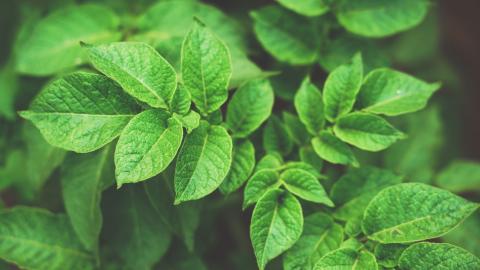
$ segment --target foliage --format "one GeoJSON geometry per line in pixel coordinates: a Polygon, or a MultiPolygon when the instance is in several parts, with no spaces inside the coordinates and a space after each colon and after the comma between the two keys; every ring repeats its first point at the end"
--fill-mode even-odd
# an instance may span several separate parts
{"type": "Polygon", "coordinates": [[[377,39],[399,34],[420,24],[430,10],[429,0],[308,0],[302,1],[280,0],[268,5],[241,3],[231,15],[212,5],[193,0],[137,1],[105,1],[101,4],[52,1],[40,7],[21,1],[15,5],[24,14],[11,41],[11,53],[0,73],[0,188],[3,194],[0,215],[0,259],[24,269],[249,269],[266,269],[480,269],[478,245],[461,242],[478,240],[478,234],[470,239],[462,224],[470,228],[479,223],[477,212],[480,187],[480,163],[448,155],[449,165],[439,171],[437,160],[442,124],[438,106],[426,106],[442,86],[396,69],[387,49],[377,39]]]}

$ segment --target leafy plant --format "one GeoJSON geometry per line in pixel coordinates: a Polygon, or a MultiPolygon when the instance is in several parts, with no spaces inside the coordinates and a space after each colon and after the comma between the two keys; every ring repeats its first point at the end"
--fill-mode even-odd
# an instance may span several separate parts
{"type": "Polygon", "coordinates": [[[432,137],[417,134],[424,131],[412,119],[425,119],[429,132],[437,132],[437,112],[426,105],[442,84],[428,82],[390,66],[375,39],[400,33],[422,23],[430,5],[427,0],[355,1],[284,1],[250,10],[251,29],[260,46],[253,54],[247,27],[215,7],[192,0],[160,1],[150,7],[137,3],[141,15],[132,13],[131,1],[106,1],[105,5],[90,3],[55,8],[44,17],[36,16],[23,2],[25,17],[18,29],[10,60],[0,74],[0,85],[9,91],[1,92],[0,115],[15,121],[13,100],[19,100],[19,115],[29,122],[4,122],[6,127],[0,138],[4,165],[0,168],[1,188],[18,194],[18,204],[31,205],[7,207],[0,212],[0,259],[26,269],[207,269],[234,269],[228,257],[205,262],[201,259],[221,250],[216,228],[226,228],[242,244],[248,236],[242,229],[248,227],[253,254],[248,246],[239,251],[238,268],[249,269],[254,254],[257,268],[310,269],[480,269],[478,246],[468,249],[437,241],[442,236],[448,242],[449,233],[477,210],[480,205],[451,192],[479,192],[480,165],[472,161],[455,161],[436,176],[430,161],[412,162],[417,153],[433,160],[436,144],[421,148],[432,137]],[[33,98],[17,85],[34,80],[30,76],[48,77],[33,83],[33,98]],[[242,208],[246,210],[249,226],[243,226],[242,208]],[[17,126],[22,125],[23,138],[19,140],[17,126]]]}

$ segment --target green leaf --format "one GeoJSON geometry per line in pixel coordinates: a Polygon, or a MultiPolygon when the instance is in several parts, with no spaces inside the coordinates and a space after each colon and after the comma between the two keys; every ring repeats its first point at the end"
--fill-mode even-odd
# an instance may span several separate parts
{"type": "Polygon", "coordinates": [[[244,190],[244,199],[242,208],[245,209],[251,205],[257,202],[265,193],[271,189],[277,188],[282,184],[278,181],[280,176],[276,169],[262,169],[253,174],[253,175],[248,181],[246,186],[244,190]]]}
{"type": "Polygon", "coordinates": [[[170,117],[166,111],[155,109],[144,111],[136,116],[130,121],[121,134],[115,150],[115,171],[117,186],[119,187],[126,183],[134,183],[146,180],[156,175],[165,170],[175,157],[181,144],[183,136],[183,132],[181,124],[175,119],[170,117]]]}
{"type": "Polygon", "coordinates": [[[331,198],[338,207],[335,212],[335,218],[347,221],[356,217],[362,217],[364,210],[375,195],[385,188],[402,182],[403,177],[399,176],[388,170],[367,166],[356,169],[356,168],[349,169],[346,174],[340,177],[331,188],[330,195],[331,198]]]}
{"type": "Polygon", "coordinates": [[[342,228],[339,224],[335,223],[331,217],[323,213],[315,213],[305,217],[303,232],[301,236],[294,246],[286,252],[283,258],[283,266],[285,270],[295,269],[300,270],[307,270],[312,269],[316,261],[329,252],[338,248],[343,241],[344,237],[342,228]]]}
{"type": "Polygon", "coordinates": [[[122,130],[131,118],[136,114],[137,106],[134,101],[119,88],[115,83],[103,76],[89,73],[77,72],[63,77],[54,81],[45,87],[33,101],[28,111],[23,111],[19,114],[24,118],[31,121],[40,131],[48,143],[61,148],[81,153],[90,152],[100,148],[119,136],[122,130]]]}
{"type": "Polygon", "coordinates": [[[201,113],[207,114],[219,109],[222,104],[227,100],[228,94],[228,89],[227,89],[232,72],[230,53],[225,44],[199,21],[195,20],[193,27],[186,36],[182,46],[182,60],[181,64],[182,76],[185,88],[190,92],[194,103],[201,113]]]}
{"type": "Polygon", "coordinates": [[[293,246],[300,237],[303,227],[303,217],[301,205],[295,197],[289,193],[285,191],[277,189],[273,189],[266,193],[258,202],[253,212],[250,228],[250,236],[259,268],[263,270],[268,262],[293,246]]]}
{"type": "Polygon", "coordinates": [[[261,170],[266,169],[278,169],[282,166],[283,162],[283,159],[278,154],[274,153],[270,154],[268,154],[261,158],[255,167],[254,172],[255,173],[261,170]]]}
{"type": "Polygon", "coordinates": [[[94,257],[83,249],[82,245],[71,226],[67,216],[63,214],[54,214],[46,210],[35,208],[18,206],[13,208],[0,211],[0,258],[15,264],[23,269],[74,269],[94,269],[94,257]]]}
{"type": "Polygon", "coordinates": [[[480,211],[476,211],[476,212],[466,219],[464,222],[442,237],[442,241],[452,244],[460,246],[471,252],[478,257],[480,257],[480,232],[478,229],[480,226],[480,211]]]}
{"type": "Polygon", "coordinates": [[[310,133],[310,134],[315,135],[322,130],[325,122],[324,111],[324,107],[321,93],[316,86],[312,83],[308,77],[302,82],[302,83],[294,98],[294,102],[295,108],[298,114],[300,119],[310,133]]]}
{"type": "Polygon", "coordinates": [[[451,163],[438,174],[436,181],[439,187],[446,189],[453,192],[476,191],[480,191],[480,163],[472,161],[462,160],[456,160],[451,163]]]}
{"type": "Polygon", "coordinates": [[[15,72],[10,64],[8,64],[1,68],[0,71],[0,116],[4,117],[8,120],[15,120],[15,97],[17,96],[17,92],[20,90],[19,85],[18,78],[15,72]]]}
{"type": "Polygon", "coordinates": [[[172,99],[170,102],[169,106],[172,113],[176,113],[182,115],[184,115],[188,113],[190,109],[191,105],[191,95],[189,91],[182,85],[178,84],[172,99]]]}
{"type": "Polygon", "coordinates": [[[259,80],[253,80],[243,85],[238,89],[237,89],[228,105],[226,119],[226,124],[232,131],[235,138],[244,138],[260,127],[261,124],[267,120],[271,113],[274,101],[274,94],[271,86],[268,80],[263,79],[259,80]]]}
{"type": "Polygon", "coordinates": [[[480,269],[480,259],[462,248],[452,245],[444,243],[428,243],[424,242],[414,244],[404,251],[401,256],[399,262],[400,269],[407,270],[414,270],[429,269],[433,270],[448,269],[456,269],[461,270],[476,269],[480,269]]]}
{"type": "Polygon", "coordinates": [[[304,146],[299,149],[299,156],[301,161],[311,165],[311,166],[317,170],[317,172],[321,172],[321,171],[323,167],[323,161],[315,152],[312,146],[308,145],[304,146]]]}
{"type": "Polygon", "coordinates": [[[477,209],[480,205],[468,201],[447,191],[423,184],[417,183],[406,183],[393,186],[385,189],[378,194],[370,203],[365,211],[362,227],[365,234],[371,239],[383,243],[406,243],[439,237],[445,234],[456,226],[477,209]]]}
{"type": "Polygon", "coordinates": [[[98,243],[103,220],[100,205],[102,192],[114,182],[114,170],[111,147],[108,146],[103,149],[84,155],[70,155],[66,160],[62,166],[62,174],[61,178],[62,188],[62,192],[65,208],[71,223],[80,240],[88,251],[98,252],[98,243]]]}
{"type": "Polygon", "coordinates": [[[94,44],[115,41],[120,39],[121,35],[117,30],[120,24],[119,18],[109,9],[99,5],[87,4],[85,5],[74,5],[52,12],[48,16],[37,22],[32,32],[19,44],[17,49],[16,70],[22,73],[39,76],[44,76],[51,75],[86,62],[86,57],[78,42],[84,42],[94,44]]]}
{"type": "Polygon", "coordinates": [[[406,135],[393,127],[393,126],[384,119],[375,115],[364,113],[352,113],[339,118],[334,128],[335,135],[343,141],[353,145],[363,150],[372,151],[380,151],[387,148],[399,139],[404,139],[406,135]]]}
{"type": "Polygon", "coordinates": [[[313,138],[311,142],[314,150],[317,155],[326,160],[332,163],[337,164],[349,164],[354,166],[358,166],[359,164],[349,146],[330,133],[325,131],[321,131],[317,137],[313,138]]]}
{"type": "Polygon", "coordinates": [[[289,161],[279,168],[280,169],[284,171],[290,169],[299,169],[306,172],[319,179],[324,179],[327,177],[323,175],[316,169],[316,168],[309,164],[304,162],[298,161],[289,161]]]}
{"type": "Polygon", "coordinates": [[[198,113],[194,111],[190,111],[190,112],[183,116],[179,117],[174,115],[174,116],[181,124],[187,131],[188,135],[189,134],[200,125],[201,117],[198,113]]]}
{"type": "Polygon", "coordinates": [[[218,188],[228,173],[232,159],[232,140],[230,136],[224,128],[220,126],[210,125],[206,122],[202,122],[199,127],[187,136],[178,156],[175,172],[175,194],[176,192],[175,205],[185,201],[200,199],[208,195],[218,188]]]}
{"type": "Polygon", "coordinates": [[[393,268],[397,266],[398,266],[398,261],[403,251],[408,247],[407,245],[399,244],[379,244],[374,248],[374,253],[379,265],[389,268],[393,268]]]}
{"type": "Polygon", "coordinates": [[[240,188],[248,179],[252,172],[255,166],[255,149],[253,144],[248,140],[241,140],[239,141],[234,141],[233,145],[232,158],[232,163],[228,174],[225,179],[220,186],[220,191],[225,194],[228,194],[233,192],[240,188]]]}
{"type": "Polygon", "coordinates": [[[121,269],[152,269],[155,264],[159,261],[166,252],[171,242],[171,236],[167,227],[163,224],[149,200],[144,188],[140,183],[136,185],[130,185],[118,190],[111,190],[111,193],[106,193],[104,197],[105,204],[107,211],[104,210],[105,218],[105,227],[102,234],[104,249],[109,249],[109,256],[119,265],[121,269]]]}
{"type": "Polygon", "coordinates": [[[315,265],[313,269],[318,270],[339,269],[352,270],[358,269],[367,270],[377,270],[378,266],[374,255],[367,251],[356,251],[355,249],[347,248],[341,248],[328,253],[322,257],[315,265]]]}
{"type": "Polygon", "coordinates": [[[393,116],[417,111],[425,107],[428,100],[435,91],[439,89],[441,85],[438,83],[429,84],[404,73],[386,68],[382,68],[372,71],[367,75],[359,93],[358,98],[359,107],[364,111],[379,114],[384,114],[389,116],[393,116]]]}
{"type": "Polygon", "coordinates": [[[338,8],[336,15],[339,22],[343,26],[349,31],[356,34],[369,37],[382,37],[391,35],[411,28],[417,25],[423,20],[426,15],[428,10],[429,2],[425,0],[391,0],[387,1],[369,0],[360,0],[358,1],[342,1],[338,8]]]}
{"type": "Polygon", "coordinates": [[[306,0],[302,1],[290,0],[277,0],[277,2],[278,2],[285,7],[302,15],[309,16],[318,16],[323,14],[329,11],[328,1],[322,0],[306,0]]]}
{"type": "Polygon", "coordinates": [[[312,202],[324,204],[328,206],[333,207],[334,205],[326,193],[323,187],[315,176],[301,169],[288,169],[283,172],[280,176],[280,180],[287,190],[301,198],[312,202]]]}
{"type": "Polygon", "coordinates": [[[265,49],[276,58],[281,61],[296,65],[301,65],[313,63],[317,57],[317,49],[318,41],[316,27],[314,21],[291,12],[276,6],[270,5],[257,10],[250,13],[254,23],[254,31],[258,40],[265,49]]]}
{"type": "Polygon", "coordinates": [[[359,92],[363,79],[363,67],[361,54],[355,54],[355,55],[350,63],[342,65],[333,70],[328,76],[323,89],[323,99],[325,116],[330,122],[334,122],[337,118],[349,113],[352,109],[356,99],[357,93],[359,92]]]}
{"type": "Polygon", "coordinates": [[[284,156],[289,154],[292,150],[293,146],[293,141],[286,129],[284,125],[278,117],[273,114],[269,119],[263,131],[263,146],[267,153],[272,153],[277,152],[284,156]]]}
{"type": "Polygon", "coordinates": [[[175,71],[171,65],[151,47],[145,43],[131,42],[118,42],[96,46],[88,45],[83,45],[87,50],[90,60],[96,69],[97,69],[107,76],[118,82],[127,93],[155,108],[167,108],[168,104],[173,97],[177,84],[175,71]]]}
{"type": "Polygon", "coordinates": [[[303,124],[298,117],[288,112],[284,111],[283,113],[282,111],[283,121],[287,132],[294,142],[296,144],[300,146],[304,145],[308,145],[311,138],[308,132],[303,124]]]}

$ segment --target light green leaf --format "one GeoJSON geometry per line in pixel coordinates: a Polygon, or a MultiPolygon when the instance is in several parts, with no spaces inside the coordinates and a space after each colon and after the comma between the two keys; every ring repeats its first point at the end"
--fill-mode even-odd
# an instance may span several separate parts
{"type": "Polygon", "coordinates": [[[77,72],[63,77],[54,81],[45,87],[33,101],[28,111],[23,111],[19,114],[24,118],[31,121],[40,131],[48,143],[61,148],[81,153],[91,152],[102,147],[117,137],[128,122],[137,113],[137,106],[134,101],[119,88],[115,83],[103,76],[89,73],[77,72]]]}
{"type": "Polygon", "coordinates": [[[366,208],[362,224],[363,232],[371,239],[383,243],[406,243],[439,237],[445,234],[460,223],[477,209],[479,205],[468,201],[447,191],[423,184],[417,183],[405,183],[386,188],[375,197],[366,208]]]}
{"type": "Polygon", "coordinates": [[[273,189],[266,193],[258,202],[253,212],[250,228],[250,236],[259,268],[263,270],[268,262],[293,246],[295,242],[299,239],[303,229],[303,217],[301,205],[295,197],[289,193],[285,191],[277,189],[273,189]]]}
{"type": "Polygon", "coordinates": [[[187,131],[188,135],[189,134],[200,125],[201,117],[198,113],[192,110],[185,115],[183,116],[174,116],[181,124],[187,131]]]}
{"type": "Polygon", "coordinates": [[[178,84],[172,99],[170,102],[169,106],[172,113],[176,113],[182,115],[184,115],[188,113],[190,109],[191,105],[191,95],[189,91],[182,85],[178,84]]]}
{"type": "Polygon", "coordinates": [[[182,46],[182,60],[181,64],[182,76],[185,88],[190,92],[194,103],[201,113],[207,114],[219,109],[222,104],[227,100],[228,94],[228,89],[227,89],[232,72],[230,53],[225,44],[199,21],[195,20],[193,27],[186,36],[182,46]]]}
{"type": "Polygon", "coordinates": [[[323,89],[323,99],[325,116],[330,122],[334,122],[337,117],[341,117],[351,111],[355,102],[357,94],[363,81],[363,67],[361,54],[355,54],[355,55],[350,63],[342,65],[333,70],[328,76],[323,89]]]}
{"type": "Polygon", "coordinates": [[[151,47],[145,43],[133,42],[118,42],[96,46],[88,45],[83,45],[87,50],[90,60],[96,69],[97,69],[120,84],[124,90],[132,96],[142,101],[155,108],[166,108],[173,97],[177,84],[175,71],[169,63],[151,47]]]}
{"type": "Polygon", "coordinates": [[[258,128],[259,128],[262,123],[267,120],[271,113],[274,101],[274,94],[271,86],[268,80],[262,79],[260,80],[253,80],[243,85],[238,89],[237,89],[228,105],[226,119],[226,124],[232,131],[235,138],[245,138],[258,128]]]}
{"type": "Polygon", "coordinates": [[[74,232],[66,215],[62,214],[54,214],[46,210],[35,208],[18,206],[13,208],[0,211],[0,258],[15,264],[23,269],[41,269],[50,270],[56,269],[60,270],[67,269],[77,270],[90,269],[94,269],[94,257],[85,250],[74,232]]]}
{"type": "Polygon", "coordinates": [[[324,179],[327,177],[323,175],[317,170],[317,169],[308,163],[303,162],[299,161],[289,161],[279,168],[280,169],[284,171],[286,170],[293,169],[299,169],[304,171],[312,175],[316,178],[320,179],[324,179]]]}
{"type": "Polygon", "coordinates": [[[313,138],[311,142],[314,150],[317,155],[326,160],[332,163],[337,164],[349,164],[354,166],[358,166],[359,164],[349,146],[330,133],[325,131],[321,131],[317,137],[313,138]]]}
{"type": "Polygon", "coordinates": [[[307,129],[312,135],[316,135],[323,127],[325,122],[324,111],[324,106],[322,96],[320,92],[316,86],[312,83],[308,77],[302,82],[300,88],[295,95],[294,102],[295,108],[298,114],[300,119],[307,129]]]}
{"type": "Polygon", "coordinates": [[[437,83],[430,84],[415,78],[407,74],[386,68],[381,68],[373,71],[367,75],[358,95],[358,100],[359,106],[363,111],[379,114],[384,114],[389,116],[393,116],[417,111],[425,107],[428,100],[435,91],[439,89],[441,85],[437,83]]]}
{"type": "Polygon", "coordinates": [[[474,191],[472,190],[480,191],[480,163],[472,161],[462,160],[456,160],[451,163],[438,174],[436,178],[436,182],[440,187],[448,190],[453,192],[474,191]]]}
{"type": "Polygon", "coordinates": [[[283,162],[283,160],[281,156],[275,153],[271,153],[273,154],[268,154],[261,158],[255,167],[254,172],[255,173],[261,170],[266,169],[278,169],[282,166],[283,162]]]}
{"type": "Polygon", "coordinates": [[[330,195],[331,198],[338,207],[335,212],[335,218],[347,221],[356,217],[362,217],[364,210],[373,197],[386,187],[402,183],[403,177],[399,176],[388,170],[376,168],[376,167],[365,166],[357,169],[353,168],[348,170],[347,173],[340,177],[331,188],[330,195]]]}
{"type": "Polygon", "coordinates": [[[302,1],[290,0],[277,0],[277,3],[278,2],[285,7],[302,15],[309,16],[319,16],[329,11],[328,1],[322,0],[306,0],[302,1]]]}
{"type": "Polygon", "coordinates": [[[121,269],[152,269],[155,264],[159,261],[166,252],[171,242],[171,236],[169,230],[161,221],[155,210],[150,202],[142,184],[130,185],[118,190],[112,190],[104,195],[104,203],[108,211],[104,211],[105,217],[105,225],[102,234],[103,244],[103,248],[109,251],[110,260],[114,260],[119,265],[121,269]]]}
{"type": "Polygon", "coordinates": [[[252,12],[250,14],[254,22],[254,31],[258,40],[265,49],[276,58],[281,61],[296,65],[301,65],[313,63],[317,57],[317,49],[318,41],[316,27],[314,21],[291,12],[276,6],[271,5],[252,12]]]}
{"type": "Polygon", "coordinates": [[[71,223],[80,240],[88,251],[98,252],[98,243],[103,220],[100,205],[102,192],[114,182],[114,168],[111,147],[109,146],[95,152],[83,155],[69,155],[62,166],[62,174],[61,178],[62,188],[62,192],[65,208],[71,223]]]}
{"type": "Polygon", "coordinates": [[[301,198],[310,201],[327,205],[328,206],[333,207],[334,205],[326,193],[323,187],[315,176],[311,174],[306,171],[299,169],[288,169],[283,172],[280,176],[280,180],[283,185],[287,190],[301,198]]]}
{"type": "Polygon", "coordinates": [[[253,175],[248,181],[246,186],[244,190],[244,199],[242,208],[245,209],[251,205],[255,203],[268,191],[272,189],[278,188],[281,184],[279,181],[279,173],[274,169],[262,169],[253,174],[253,175]]]}
{"type": "Polygon", "coordinates": [[[365,246],[360,241],[355,238],[350,238],[341,243],[340,247],[343,248],[347,248],[357,250],[357,251],[362,249],[365,246]]]}
{"type": "Polygon", "coordinates": [[[406,135],[393,127],[393,126],[384,119],[375,115],[364,113],[352,113],[339,118],[334,128],[335,135],[343,141],[353,145],[363,150],[372,151],[379,151],[389,147],[391,145],[398,140],[406,137],[406,135]]]}
{"type": "Polygon", "coordinates": [[[225,194],[228,194],[233,192],[240,188],[248,179],[252,172],[255,166],[255,149],[252,143],[248,140],[241,140],[239,141],[234,141],[233,146],[232,159],[232,163],[228,174],[225,179],[220,186],[220,191],[225,194]]]}
{"type": "Polygon", "coordinates": [[[375,246],[374,253],[379,265],[383,266],[387,268],[393,268],[397,266],[398,266],[398,261],[402,253],[408,246],[409,245],[397,244],[377,244],[379,245],[375,246]]]}
{"type": "Polygon", "coordinates": [[[293,114],[286,111],[284,111],[283,113],[282,111],[283,121],[287,132],[294,142],[296,144],[300,146],[304,145],[308,145],[311,138],[303,123],[300,120],[300,119],[293,114]]]}
{"type": "Polygon", "coordinates": [[[428,10],[429,2],[425,0],[391,0],[387,1],[371,0],[358,0],[356,1],[342,1],[338,8],[337,14],[337,18],[341,25],[351,32],[360,35],[371,37],[382,37],[391,35],[411,28],[417,25],[423,20],[426,15],[428,10]]]}
{"type": "Polygon", "coordinates": [[[269,119],[263,131],[263,146],[267,153],[272,153],[277,152],[284,156],[289,154],[292,150],[293,146],[293,141],[286,129],[284,125],[278,117],[273,114],[269,119]]]}
{"type": "Polygon", "coordinates": [[[210,125],[206,122],[202,122],[199,127],[187,136],[178,156],[175,172],[175,205],[185,201],[200,199],[206,196],[219,187],[229,171],[232,160],[232,140],[230,136],[222,126],[210,125]]]}
{"type": "Polygon", "coordinates": [[[405,270],[420,270],[427,269],[431,270],[450,269],[463,270],[476,269],[480,269],[480,259],[474,255],[463,249],[450,244],[442,243],[428,243],[424,242],[414,244],[404,251],[401,256],[399,262],[400,269],[405,270]]]}
{"type": "Polygon", "coordinates": [[[367,251],[356,251],[355,249],[347,248],[341,248],[328,253],[324,256],[318,261],[313,269],[318,270],[340,269],[345,270],[354,270],[358,269],[367,270],[377,270],[378,266],[374,255],[367,251]]]}
{"type": "Polygon", "coordinates": [[[285,270],[311,270],[316,261],[329,252],[338,248],[343,241],[344,237],[342,228],[339,224],[335,223],[331,217],[323,213],[316,213],[305,217],[303,232],[296,244],[286,252],[283,258],[283,266],[285,270]]]}
{"type": "Polygon", "coordinates": [[[40,76],[52,75],[66,69],[85,63],[86,57],[78,42],[84,42],[94,44],[119,40],[121,36],[117,29],[120,23],[119,18],[109,9],[100,5],[86,4],[87,5],[72,6],[54,11],[37,23],[28,37],[23,40],[17,49],[16,70],[22,73],[40,76]]]}
{"type": "Polygon", "coordinates": [[[183,136],[183,132],[181,124],[175,119],[170,117],[166,111],[152,109],[144,111],[133,118],[128,124],[122,132],[118,141],[115,151],[115,172],[117,185],[119,188],[122,184],[139,182],[150,178],[165,170],[175,157],[181,144],[183,136]]]}

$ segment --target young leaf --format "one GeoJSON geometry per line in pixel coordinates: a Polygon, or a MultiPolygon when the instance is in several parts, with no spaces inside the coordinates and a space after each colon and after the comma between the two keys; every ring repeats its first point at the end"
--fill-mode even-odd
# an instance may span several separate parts
{"type": "Polygon", "coordinates": [[[302,1],[290,0],[277,0],[277,3],[278,2],[285,7],[302,15],[309,16],[319,16],[329,11],[328,1],[322,0],[306,0],[302,1]]]}
{"type": "Polygon", "coordinates": [[[271,113],[274,101],[274,93],[268,80],[261,79],[248,82],[236,90],[227,108],[226,123],[233,133],[233,137],[240,138],[245,138],[258,128],[259,128],[262,123],[267,120],[271,113]]]}
{"type": "Polygon", "coordinates": [[[276,169],[261,169],[252,176],[249,180],[244,190],[244,200],[242,208],[245,209],[251,205],[257,202],[265,193],[271,189],[274,189],[279,187],[281,183],[279,181],[279,177],[280,177],[276,169]]]}
{"type": "Polygon", "coordinates": [[[172,161],[175,157],[181,144],[183,136],[183,131],[180,123],[166,112],[158,109],[154,109],[144,111],[136,116],[130,121],[121,134],[115,150],[115,174],[118,187],[126,183],[133,183],[142,181],[152,177],[163,171],[172,161]]]}
{"type": "Polygon", "coordinates": [[[210,125],[206,122],[202,122],[199,127],[187,136],[178,156],[175,172],[175,205],[185,201],[199,199],[211,193],[218,188],[228,173],[232,159],[232,140],[230,136],[224,128],[220,126],[210,125]]]}
{"type": "Polygon", "coordinates": [[[334,128],[335,135],[343,141],[353,145],[363,150],[372,151],[379,151],[389,147],[392,144],[398,140],[405,138],[405,134],[399,131],[381,117],[364,113],[352,113],[339,118],[334,128]]]}
{"type": "Polygon", "coordinates": [[[105,194],[105,201],[108,211],[104,210],[105,216],[105,227],[103,231],[102,238],[104,238],[104,248],[109,250],[109,254],[122,269],[152,269],[155,264],[159,261],[166,252],[171,242],[171,236],[169,231],[165,225],[163,225],[156,212],[149,200],[142,185],[139,184],[135,185],[130,185],[118,190],[114,190],[110,193],[105,194]]]}
{"type": "Polygon", "coordinates": [[[108,44],[95,46],[89,45],[83,45],[87,50],[90,60],[96,69],[97,69],[120,84],[127,93],[155,108],[167,108],[168,104],[173,97],[177,84],[175,71],[171,65],[151,47],[145,43],[131,42],[118,42],[108,44]]]}
{"type": "Polygon", "coordinates": [[[398,261],[402,253],[408,246],[409,245],[397,244],[379,244],[374,248],[374,253],[379,265],[383,266],[387,268],[394,268],[398,266],[398,261]]]}
{"type": "Polygon", "coordinates": [[[193,101],[202,114],[208,114],[218,109],[227,100],[228,94],[228,89],[227,89],[232,72],[230,54],[226,45],[199,21],[195,20],[193,27],[186,36],[182,46],[182,60],[181,64],[182,76],[185,88],[191,93],[193,101]]]}
{"type": "Polygon", "coordinates": [[[364,210],[375,195],[386,187],[402,183],[403,177],[399,176],[388,170],[367,166],[356,169],[356,168],[351,169],[345,174],[338,179],[332,187],[330,192],[330,196],[337,206],[339,206],[335,212],[335,218],[347,221],[356,217],[362,217],[364,210]]]}
{"type": "Polygon", "coordinates": [[[447,243],[429,243],[423,242],[414,244],[406,249],[402,254],[399,260],[400,269],[405,270],[414,270],[429,269],[433,270],[448,269],[480,269],[480,259],[474,255],[463,249],[447,243]]]}
{"type": "Polygon", "coordinates": [[[304,146],[299,149],[299,156],[301,161],[311,165],[311,166],[317,170],[317,172],[321,172],[321,171],[323,167],[323,159],[320,158],[315,152],[312,146],[308,145],[304,146]]]}
{"type": "Polygon", "coordinates": [[[338,67],[329,74],[325,83],[323,93],[323,97],[325,116],[330,122],[334,122],[338,118],[348,113],[352,110],[357,94],[360,89],[363,79],[363,67],[361,54],[355,54],[351,62],[352,63],[342,65],[338,67]]]}
{"type": "Polygon", "coordinates": [[[307,163],[299,161],[290,161],[286,163],[280,168],[280,169],[284,171],[291,169],[299,169],[306,172],[310,174],[316,178],[320,179],[324,179],[327,177],[319,173],[320,172],[311,165],[307,163]]]}
{"type": "Polygon", "coordinates": [[[331,217],[323,213],[314,213],[305,218],[303,231],[301,236],[294,246],[286,252],[283,258],[283,266],[285,270],[291,270],[295,269],[302,270],[307,270],[312,269],[316,261],[329,252],[338,248],[343,241],[344,237],[342,228],[339,224],[335,223],[331,217]]]}
{"type": "Polygon", "coordinates": [[[263,157],[260,160],[256,165],[254,171],[254,173],[258,172],[264,169],[278,169],[282,166],[283,162],[283,160],[281,156],[275,153],[271,153],[273,154],[268,154],[263,157]]]}
{"type": "Polygon", "coordinates": [[[186,130],[188,134],[189,134],[200,125],[201,117],[198,113],[192,110],[185,115],[183,116],[174,116],[181,124],[186,130]]]}
{"type": "Polygon", "coordinates": [[[94,257],[83,248],[82,244],[78,239],[66,215],[62,214],[54,214],[46,210],[35,208],[18,206],[13,208],[0,211],[0,258],[17,265],[21,268],[28,269],[94,269],[94,257]]]}
{"type": "Polygon", "coordinates": [[[378,266],[374,255],[367,251],[356,251],[355,249],[347,248],[341,248],[328,253],[322,257],[315,265],[314,270],[342,269],[349,269],[353,270],[357,269],[368,270],[377,270],[378,266]]]}
{"type": "Polygon", "coordinates": [[[100,205],[102,192],[114,182],[113,163],[111,147],[108,146],[103,149],[84,155],[73,155],[68,156],[62,168],[62,192],[65,208],[71,223],[80,240],[88,251],[98,252],[98,243],[103,220],[100,205]]]}
{"type": "Polygon", "coordinates": [[[380,68],[369,73],[366,77],[358,96],[358,102],[359,106],[363,111],[379,114],[384,114],[390,116],[400,115],[417,111],[425,107],[428,100],[435,91],[439,89],[441,85],[438,83],[429,84],[404,73],[386,68],[380,68]]]}
{"type": "Polygon", "coordinates": [[[255,164],[255,149],[252,143],[248,140],[241,140],[239,141],[234,141],[232,155],[232,163],[228,174],[225,179],[220,186],[220,191],[225,194],[232,193],[238,189],[246,182],[253,171],[255,164]]]}
{"type": "Polygon", "coordinates": [[[310,134],[315,135],[323,128],[325,122],[324,113],[324,106],[321,93],[316,86],[312,83],[308,77],[302,82],[302,83],[294,98],[294,102],[295,108],[298,114],[300,119],[310,133],[310,134]]]}
{"type": "Polygon", "coordinates": [[[293,146],[293,142],[284,125],[278,117],[272,115],[268,121],[263,131],[263,145],[267,153],[272,153],[277,152],[284,156],[289,154],[292,150],[293,146]]]}
{"type": "Polygon", "coordinates": [[[342,1],[338,8],[337,14],[337,18],[341,25],[351,32],[360,35],[370,37],[381,37],[388,36],[406,30],[415,26],[421,22],[426,15],[428,10],[429,2],[425,0],[392,0],[386,1],[363,0],[359,1],[342,1]]]}
{"type": "Polygon", "coordinates": [[[284,190],[274,189],[267,192],[258,202],[253,212],[250,228],[250,236],[259,268],[263,270],[268,262],[293,246],[300,236],[303,228],[303,217],[301,205],[295,197],[284,190]]]}
{"type": "Polygon", "coordinates": [[[172,113],[176,113],[180,115],[184,115],[188,113],[190,109],[191,105],[191,95],[189,91],[182,85],[178,84],[172,99],[170,102],[169,106],[172,113]]]}
{"type": "Polygon", "coordinates": [[[317,56],[317,50],[318,40],[314,21],[288,11],[277,6],[270,5],[250,13],[254,23],[254,31],[258,40],[264,48],[276,58],[281,61],[296,65],[300,65],[313,63],[317,56]]]}
{"type": "Polygon", "coordinates": [[[393,186],[385,189],[378,194],[370,203],[366,209],[362,223],[362,227],[365,234],[371,239],[383,243],[406,243],[439,237],[445,234],[456,226],[477,209],[480,205],[468,201],[447,191],[423,184],[417,183],[406,183],[393,186]]]}
{"type": "Polygon", "coordinates": [[[456,160],[451,163],[444,169],[438,174],[436,182],[440,187],[448,190],[454,192],[472,191],[475,190],[480,191],[480,163],[471,161],[461,160],[456,160]]]}
{"type": "Polygon", "coordinates": [[[334,205],[326,193],[323,187],[315,176],[311,174],[306,171],[299,169],[288,169],[283,172],[280,176],[280,180],[287,190],[301,198],[310,201],[327,205],[328,206],[333,207],[334,205]]]}
{"type": "Polygon", "coordinates": [[[137,104],[113,82],[104,76],[89,73],[77,72],[63,77],[54,81],[43,89],[33,101],[28,111],[23,111],[19,114],[24,118],[31,121],[40,131],[49,144],[62,148],[81,153],[91,152],[102,147],[117,137],[128,122],[137,112],[137,104]]]}
{"type": "Polygon", "coordinates": [[[114,41],[118,40],[121,36],[117,29],[120,23],[120,19],[109,9],[101,5],[88,4],[76,6],[74,5],[53,12],[36,24],[33,30],[26,39],[22,41],[17,49],[16,70],[22,73],[40,76],[52,75],[61,71],[84,63],[86,58],[78,42],[84,42],[93,44],[114,41]]]}
{"type": "Polygon", "coordinates": [[[321,131],[317,137],[312,139],[311,143],[316,154],[322,158],[332,163],[337,164],[349,164],[354,166],[358,166],[359,164],[349,146],[330,133],[325,131],[321,131]]]}

